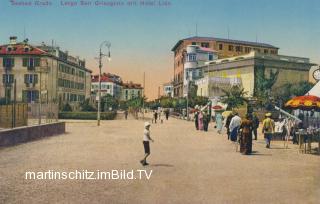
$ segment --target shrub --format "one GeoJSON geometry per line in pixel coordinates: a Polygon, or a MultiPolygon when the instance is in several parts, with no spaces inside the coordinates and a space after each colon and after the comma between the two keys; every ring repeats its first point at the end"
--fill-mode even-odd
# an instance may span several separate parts
{"type": "MultiPolygon", "coordinates": [[[[68,119],[85,120],[96,120],[97,118],[97,113],[95,112],[60,112],[59,115],[59,119],[68,119]]],[[[116,116],[116,112],[114,111],[110,112],[101,112],[100,117],[101,120],[114,120],[114,119],[116,116]]]]}
{"type": "Polygon", "coordinates": [[[67,103],[63,106],[62,111],[65,112],[71,112],[72,110],[72,108],[69,103],[67,103]]]}

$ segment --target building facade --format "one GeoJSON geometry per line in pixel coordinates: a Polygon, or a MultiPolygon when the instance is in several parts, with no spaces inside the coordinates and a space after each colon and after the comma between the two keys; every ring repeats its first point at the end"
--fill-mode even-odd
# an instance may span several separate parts
{"type": "MultiPolygon", "coordinates": [[[[107,95],[108,94],[117,99],[120,99],[122,94],[122,81],[121,77],[113,74],[107,73],[103,73],[101,77],[101,95],[102,97],[107,95]]],[[[99,87],[99,75],[94,75],[93,77],[92,75],[91,88],[91,93],[96,96],[97,96],[99,87]]]]}
{"type": "Polygon", "coordinates": [[[253,42],[235,40],[218,38],[208,37],[192,37],[184,39],[178,41],[171,51],[175,52],[174,53],[174,96],[179,97],[183,96],[184,67],[186,59],[186,49],[188,45],[195,45],[217,51],[218,59],[236,56],[250,53],[251,51],[255,51],[259,53],[272,54],[278,54],[278,48],[270,44],[253,42]]]}
{"type": "Polygon", "coordinates": [[[173,84],[174,83],[171,82],[163,84],[163,92],[164,96],[169,97],[173,97],[173,84]]]}
{"type": "Polygon", "coordinates": [[[184,63],[184,67],[183,92],[183,96],[186,97],[188,93],[189,86],[189,82],[190,82],[202,77],[202,69],[197,69],[205,64],[205,62],[214,60],[218,59],[218,57],[217,52],[208,48],[201,47],[197,45],[188,45],[186,48],[186,59],[184,63]]]}
{"type": "Polygon", "coordinates": [[[10,43],[5,45],[0,45],[0,75],[1,79],[0,88],[0,97],[12,102],[14,93],[14,81],[16,81],[16,100],[31,103],[42,101],[42,103],[50,102],[57,103],[69,103],[75,106],[80,102],[90,97],[91,71],[85,67],[85,61],[73,56],[68,55],[68,52],[63,52],[57,47],[47,46],[43,44],[39,46],[32,46],[26,41],[18,43],[16,37],[10,37],[10,43]]]}
{"type": "Polygon", "coordinates": [[[232,86],[237,85],[243,88],[247,92],[247,96],[250,97],[255,96],[261,84],[261,77],[268,78],[272,77],[272,73],[279,72],[271,91],[287,83],[297,83],[301,81],[309,81],[309,71],[314,64],[307,58],[294,57],[290,56],[266,54],[253,51],[247,55],[215,60],[207,63],[199,69],[203,69],[204,77],[201,79],[196,80],[196,85],[198,86],[197,95],[204,96],[214,99],[218,98],[224,94],[222,90],[230,88],[232,86]]]}
{"type": "Polygon", "coordinates": [[[123,101],[127,101],[136,98],[141,97],[143,93],[143,86],[142,88],[141,84],[138,84],[131,82],[127,83],[123,83],[122,88],[122,95],[121,100],[123,101]]]}

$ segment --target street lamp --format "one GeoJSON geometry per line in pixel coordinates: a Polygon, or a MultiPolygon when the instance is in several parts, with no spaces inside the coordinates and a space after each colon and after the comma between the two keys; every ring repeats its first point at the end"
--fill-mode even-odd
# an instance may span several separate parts
{"type": "Polygon", "coordinates": [[[100,45],[99,54],[99,80],[98,97],[98,104],[97,121],[97,125],[100,126],[100,115],[101,109],[100,111],[101,103],[101,77],[102,61],[102,57],[108,57],[108,61],[112,60],[111,59],[111,56],[110,51],[111,43],[107,41],[103,41],[100,45]],[[108,54],[106,55],[102,53],[102,47],[105,46],[108,48],[108,54]]]}

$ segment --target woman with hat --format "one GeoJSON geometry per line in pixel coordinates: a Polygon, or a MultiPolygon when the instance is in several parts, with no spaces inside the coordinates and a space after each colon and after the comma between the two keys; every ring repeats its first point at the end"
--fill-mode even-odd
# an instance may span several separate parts
{"type": "Polygon", "coordinates": [[[273,131],[274,133],[275,125],[274,120],[271,119],[272,114],[271,113],[268,113],[265,115],[265,119],[263,121],[262,134],[263,132],[266,143],[266,148],[270,148],[270,144],[272,137],[273,131]]]}
{"type": "Polygon", "coordinates": [[[144,130],[143,143],[145,154],[144,158],[139,162],[144,166],[149,164],[147,162],[146,160],[147,158],[150,154],[150,146],[149,141],[155,142],[154,141],[150,136],[150,128],[151,124],[149,122],[145,122],[144,125],[144,130]]]}
{"type": "Polygon", "coordinates": [[[240,127],[241,132],[240,141],[240,153],[245,154],[247,155],[252,153],[252,131],[253,127],[252,116],[249,114],[247,114],[245,119],[243,120],[242,121],[240,127]]]}

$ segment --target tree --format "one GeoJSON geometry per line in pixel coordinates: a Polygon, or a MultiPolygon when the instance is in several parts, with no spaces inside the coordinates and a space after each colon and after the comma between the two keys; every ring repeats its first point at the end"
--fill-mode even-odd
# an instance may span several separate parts
{"type": "Polygon", "coordinates": [[[270,70],[269,77],[266,77],[265,72],[265,67],[263,66],[259,67],[255,67],[255,73],[254,71],[255,77],[255,86],[254,95],[259,98],[262,98],[262,100],[267,99],[270,97],[271,90],[273,86],[277,80],[279,74],[279,70],[278,70],[274,72],[271,68],[270,70]]]}
{"type": "Polygon", "coordinates": [[[277,102],[278,107],[282,107],[287,101],[296,96],[301,96],[306,94],[313,86],[313,84],[307,81],[302,81],[298,83],[287,83],[279,87],[272,92],[271,95],[277,102]]]}
{"type": "Polygon", "coordinates": [[[97,109],[93,107],[90,103],[90,101],[91,100],[87,99],[86,100],[80,103],[80,105],[81,111],[88,112],[93,112],[97,111],[97,109]]]}
{"type": "Polygon", "coordinates": [[[227,104],[227,109],[229,110],[233,110],[231,109],[237,108],[242,105],[246,102],[247,102],[247,99],[243,96],[245,96],[247,92],[245,92],[243,88],[241,88],[238,86],[232,86],[230,89],[226,90],[222,89],[222,90],[224,94],[222,97],[222,98],[221,102],[227,104]]]}
{"type": "Polygon", "coordinates": [[[110,110],[109,109],[109,108],[113,108],[111,109],[114,110],[118,109],[119,104],[118,100],[111,95],[110,94],[106,94],[108,95],[102,97],[101,100],[101,110],[106,111],[110,110]]]}

